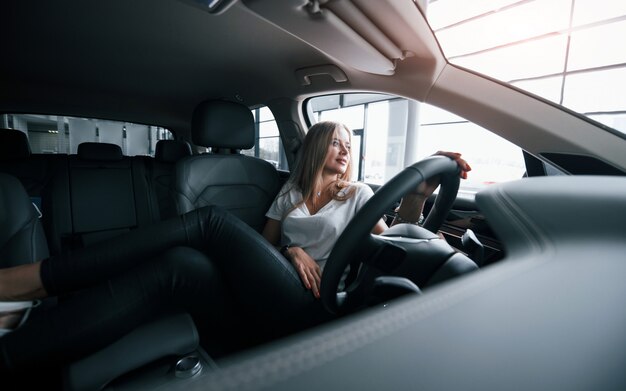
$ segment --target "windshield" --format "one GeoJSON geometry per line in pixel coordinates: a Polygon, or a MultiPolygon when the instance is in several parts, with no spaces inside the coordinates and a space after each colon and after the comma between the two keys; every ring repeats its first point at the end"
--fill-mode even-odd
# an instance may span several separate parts
{"type": "Polygon", "coordinates": [[[429,0],[426,9],[426,15],[447,58],[452,63],[508,83],[576,111],[621,132],[626,134],[626,51],[623,46],[626,35],[626,0],[429,0]]]}

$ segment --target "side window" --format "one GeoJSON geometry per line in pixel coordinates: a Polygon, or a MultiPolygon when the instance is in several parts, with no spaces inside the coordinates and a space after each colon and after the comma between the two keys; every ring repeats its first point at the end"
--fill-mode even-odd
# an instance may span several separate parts
{"type": "Polygon", "coordinates": [[[462,181],[461,185],[464,190],[475,191],[492,183],[507,181],[521,178],[525,172],[524,157],[521,149],[498,136],[462,118],[434,106],[388,95],[374,94],[344,94],[311,98],[307,103],[314,114],[313,122],[333,120],[345,123],[353,132],[353,160],[359,164],[353,179],[372,184],[383,184],[407,166],[440,150],[460,152],[473,168],[467,181],[462,181]]]}
{"type": "Polygon", "coordinates": [[[264,106],[252,110],[255,123],[255,147],[251,149],[242,151],[244,154],[261,158],[273,164],[277,169],[288,170],[288,164],[284,152],[277,124],[269,108],[264,106]]]}
{"type": "Polygon", "coordinates": [[[0,117],[0,127],[19,130],[27,135],[32,152],[44,154],[76,154],[79,144],[83,142],[97,142],[117,144],[121,147],[123,154],[128,156],[145,155],[154,156],[156,144],[159,140],[168,139],[173,139],[173,134],[168,130],[161,127],[125,122],[61,116],[24,114],[5,114],[0,117]]]}

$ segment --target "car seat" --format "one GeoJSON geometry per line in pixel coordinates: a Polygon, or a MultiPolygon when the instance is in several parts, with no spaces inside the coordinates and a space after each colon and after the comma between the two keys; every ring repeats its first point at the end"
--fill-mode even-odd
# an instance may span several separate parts
{"type": "Polygon", "coordinates": [[[280,180],[276,168],[270,163],[262,159],[241,154],[241,149],[248,149],[254,147],[255,131],[253,115],[247,107],[237,103],[224,101],[208,100],[198,105],[193,114],[191,131],[194,144],[210,148],[212,152],[184,158],[177,163],[174,188],[179,215],[210,204],[220,205],[238,217],[260,233],[265,223],[265,215],[280,188],[280,180]]]}

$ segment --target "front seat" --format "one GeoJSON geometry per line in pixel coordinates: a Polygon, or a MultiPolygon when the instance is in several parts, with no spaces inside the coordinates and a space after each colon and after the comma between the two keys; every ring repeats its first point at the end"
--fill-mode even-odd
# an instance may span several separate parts
{"type": "Polygon", "coordinates": [[[253,148],[255,140],[255,131],[253,115],[247,107],[233,102],[209,100],[198,105],[193,114],[191,128],[193,143],[200,146],[211,148],[211,153],[192,156],[180,160],[176,166],[174,189],[179,215],[210,204],[220,205],[238,217],[260,233],[265,223],[265,215],[280,188],[280,182],[278,172],[272,164],[262,159],[241,154],[240,150],[253,148]]]}

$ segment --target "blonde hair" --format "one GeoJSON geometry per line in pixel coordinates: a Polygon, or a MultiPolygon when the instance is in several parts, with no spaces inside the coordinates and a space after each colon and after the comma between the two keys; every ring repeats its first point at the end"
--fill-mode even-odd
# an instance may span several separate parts
{"type": "MultiPolygon", "coordinates": [[[[293,185],[289,189],[296,185],[301,192],[303,197],[301,202],[294,206],[294,210],[308,199],[313,196],[314,192],[321,186],[321,176],[325,163],[329,145],[331,144],[337,131],[343,128],[348,134],[348,139],[351,144],[351,132],[346,125],[337,122],[329,121],[324,121],[313,125],[308,131],[301,147],[299,156],[294,169],[290,176],[289,183],[293,185]]],[[[352,170],[352,156],[350,151],[350,157],[345,172],[338,175],[337,180],[333,181],[328,188],[333,199],[343,201],[349,198],[353,195],[354,191],[342,192],[339,191],[349,186],[352,170]]]]}

